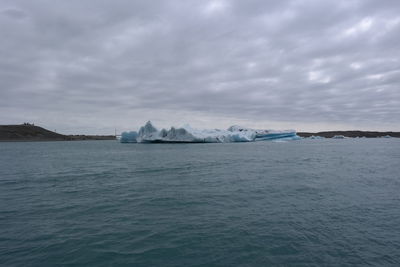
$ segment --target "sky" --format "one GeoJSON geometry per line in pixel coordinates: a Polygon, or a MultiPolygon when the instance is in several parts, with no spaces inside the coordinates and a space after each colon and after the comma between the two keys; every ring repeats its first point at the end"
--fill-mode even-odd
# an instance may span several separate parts
{"type": "Polygon", "coordinates": [[[171,0],[167,1],[103,0],[0,0],[0,124],[15,124],[30,122],[65,134],[111,134],[127,130],[135,130],[149,120],[160,127],[179,126],[187,123],[196,128],[224,128],[237,124],[247,127],[270,129],[295,129],[299,131],[342,130],[400,130],[400,2],[396,0],[305,0],[277,1],[259,0],[211,1],[171,0]]]}

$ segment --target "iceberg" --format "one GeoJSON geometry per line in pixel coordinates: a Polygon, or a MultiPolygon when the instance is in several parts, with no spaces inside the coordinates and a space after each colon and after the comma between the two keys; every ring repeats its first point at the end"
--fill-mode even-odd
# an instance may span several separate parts
{"type": "Polygon", "coordinates": [[[149,120],[146,124],[139,129],[138,133],[134,132],[126,132],[122,133],[120,141],[123,143],[132,143],[136,142],[141,143],[219,143],[242,142],[250,142],[268,140],[296,140],[300,139],[295,130],[286,130],[282,131],[270,130],[256,130],[235,125],[230,127],[226,130],[216,129],[196,129],[186,125],[180,128],[171,127],[169,130],[165,129],[158,130],[149,120]]]}
{"type": "Polygon", "coordinates": [[[120,139],[120,142],[123,143],[137,143],[137,141],[138,133],[134,131],[129,131],[131,132],[122,132],[120,139]]]}
{"type": "Polygon", "coordinates": [[[345,139],[346,137],[342,135],[335,135],[331,138],[334,139],[345,139]]]}
{"type": "Polygon", "coordinates": [[[274,140],[298,140],[302,138],[297,135],[297,132],[294,130],[284,130],[280,131],[276,130],[269,130],[251,129],[235,125],[228,128],[228,131],[250,132],[254,132],[256,136],[255,141],[274,140]]]}
{"type": "Polygon", "coordinates": [[[255,132],[246,132],[232,131],[216,129],[196,129],[186,125],[180,128],[171,127],[170,130],[162,129],[160,131],[152,125],[149,120],[144,126],[140,128],[137,139],[137,142],[142,143],[216,143],[239,142],[250,142],[255,140],[255,132]]]}
{"type": "Polygon", "coordinates": [[[309,139],[325,139],[325,137],[321,136],[316,136],[312,135],[307,138],[309,139]]]}
{"type": "Polygon", "coordinates": [[[160,133],[151,123],[149,120],[146,124],[139,129],[137,140],[138,143],[151,142],[159,140],[164,133],[160,133]]]}
{"type": "Polygon", "coordinates": [[[271,140],[281,139],[290,140],[297,140],[301,139],[297,134],[295,130],[285,130],[281,131],[273,130],[263,130],[265,131],[261,131],[257,132],[256,141],[271,140]]]}

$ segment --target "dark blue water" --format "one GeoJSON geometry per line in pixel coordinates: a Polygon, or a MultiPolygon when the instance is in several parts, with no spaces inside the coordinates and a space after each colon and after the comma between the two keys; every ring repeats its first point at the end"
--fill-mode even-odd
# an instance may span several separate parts
{"type": "Polygon", "coordinates": [[[267,142],[223,144],[121,144],[114,141],[11,143],[0,143],[0,266],[52,266],[56,265],[99,266],[257,266],[275,265],[318,266],[324,265],[400,266],[400,139],[346,139],[342,140],[305,140],[282,143],[267,142]]]}

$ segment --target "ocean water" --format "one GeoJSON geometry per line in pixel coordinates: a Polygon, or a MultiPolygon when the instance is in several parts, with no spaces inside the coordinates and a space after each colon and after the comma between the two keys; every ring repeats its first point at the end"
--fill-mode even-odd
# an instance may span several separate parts
{"type": "Polygon", "coordinates": [[[112,141],[0,143],[0,265],[5,266],[253,266],[400,266],[400,139],[387,139],[302,140],[298,141],[216,144],[122,144],[112,141]]]}

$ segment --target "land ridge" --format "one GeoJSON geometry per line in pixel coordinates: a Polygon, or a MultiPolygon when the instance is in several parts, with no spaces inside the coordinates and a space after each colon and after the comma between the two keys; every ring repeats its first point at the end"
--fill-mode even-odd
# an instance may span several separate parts
{"type": "Polygon", "coordinates": [[[12,142],[13,141],[69,141],[92,140],[114,140],[117,138],[113,135],[66,135],[54,132],[41,127],[30,124],[25,123],[18,125],[0,125],[0,141],[6,142],[8,141],[12,142]]]}
{"type": "MultiPolygon", "coordinates": [[[[66,135],[54,132],[32,124],[25,123],[18,125],[0,125],[0,141],[4,142],[9,141],[11,142],[16,141],[67,141],[92,140],[115,140],[117,136],[111,135],[66,135]]],[[[386,131],[382,132],[376,131],[366,131],[353,130],[349,131],[332,131],[310,132],[296,132],[301,137],[319,136],[327,138],[331,138],[335,136],[342,135],[346,137],[363,137],[370,138],[387,137],[387,136],[400,138],[400,132],[386,131]]]]}
{"type": "Polygon", "coordinates": [[[348,131],[332,131],[310,132],[297,132],[298,136],[304,137],[319,136],[327,138],[331,138],[335,136],[339,136],[342,135],[346,137],[356,138],[357,137],[375,138],[382,137],[400,137],[400,132],[386,131],[382,132],[376,131],[365,131],[355,130],[352,130],[348,131]]]}

